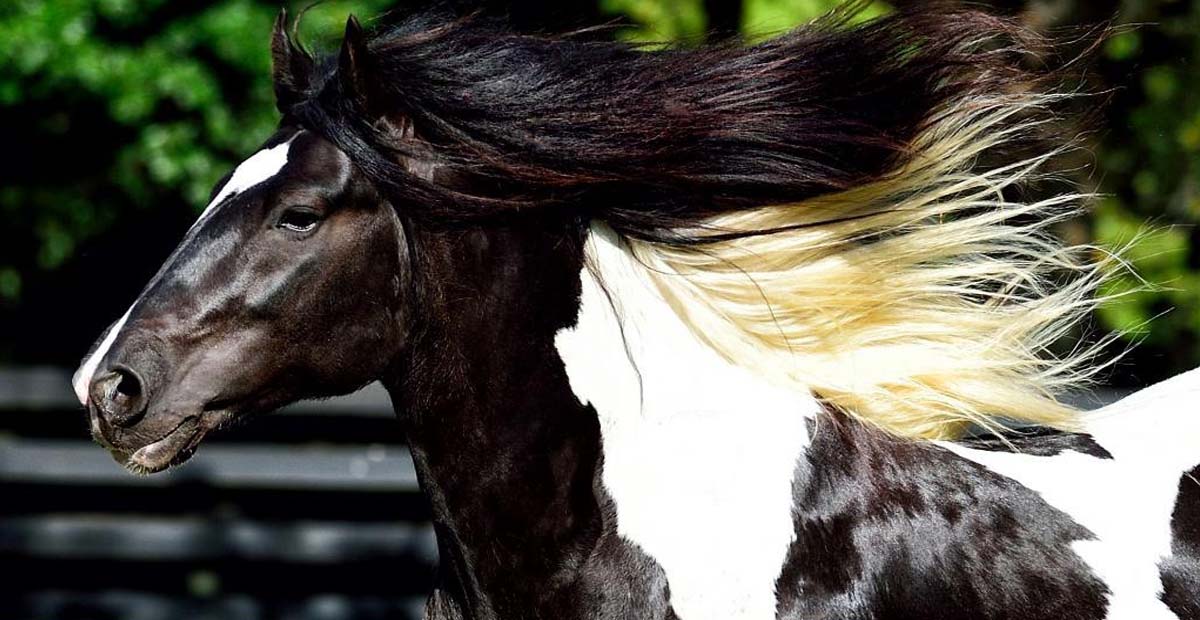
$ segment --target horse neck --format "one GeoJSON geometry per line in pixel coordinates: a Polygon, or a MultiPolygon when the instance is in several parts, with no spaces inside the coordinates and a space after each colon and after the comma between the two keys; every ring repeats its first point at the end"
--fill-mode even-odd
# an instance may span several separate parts
{"type": "Polygon", "coordinates": [[[407,361],[386,382],[406,431],[423,489],[431,501],[442,559],[443,585],[469,617],[505,616],[505,609],[533,609],[535,598],[549,599],[546,584],[564,583],[598,537],[600,513],[594,487],[600,452],[599,428],[595,416],[574,397],[554,346],[554,335],[576,318],[581,260],[579,237],[566,226],[421,233],[414,234],[414,268],[421,286],[421,319],[407,361]]]}
{"type": "Polygon", "coordinates": [[[693,334],[655,289],[613,232],[600,224],[588,233],[533,229],[420,235],[417,271],[425,285],[419,305],[426,316],[407,364],[387,383],[407,431],[424,490],[431,500],[442,558],[443,592],[470,617],[547,617],[600,588],[613,598],[651,606],[663,603],[668,580],[674,608],[682,617],[714,604],[730,606],[730,616],[774,614],[773,584],[792,535],[793,473],[808,441],[807,421],[819,409],[811,396],[775,386],[720,357],[693,334]],[[598,584],[587,562],[598,557],[640,578],[598,584]],[[707,562],[694,541],[709,538],[712,531],[744,533],[720,538],[725,562],[707,562]]]}

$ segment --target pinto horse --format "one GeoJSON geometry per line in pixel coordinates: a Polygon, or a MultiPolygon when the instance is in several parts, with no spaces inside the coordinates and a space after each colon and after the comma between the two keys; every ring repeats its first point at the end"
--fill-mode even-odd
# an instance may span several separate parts
{"type": "Polygon", "coordinates": [[[1078,413],[1055,397],[1094,374],[1090,347],[1047,353],[1095,303],[1094,288],[1110,270],[1101,252],[1062,244],[1048,231],[1087,198],[1048,183],[1069,62],[1057,62],[1054,47],[1006,19],[939,4],[852,26],[840,13],[761,44],[652,49],[573,36],[524,36],[479,19],[414,13],[366,31],[351,17],[338,53],[316,58],[291,39],[282,14],[273,33],[274,84],[282,121],[276,134],[218,185],[207,208],[129,310],[102,335],[73,380],[96,439],[133,472],[156,472],[185,461],[208,432],[245,416],[382,381],[391,396],[432,509],[441,561],[426,615],[438,619],[1117,619],[1200,618],[1200,374],[1188,373],[1094,413],[1078,413]]]}

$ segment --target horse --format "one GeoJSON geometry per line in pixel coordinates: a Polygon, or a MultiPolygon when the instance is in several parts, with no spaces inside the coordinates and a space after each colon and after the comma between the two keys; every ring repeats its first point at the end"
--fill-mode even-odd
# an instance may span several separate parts
{"type": "Polygon", "coordinates": [[[389,17],[367,29],[351,16],[337,52],[315,55],[296,41],[282,12],[272,34],[273,81],[281,125],[262,147],[217,184],[209,204],[127,312],[102,333],[72,380],[96,440],[133,473],[153,473],[184,462],[213,430],[295,401],[342,394],[379,380],[389,392],[432,512],[440,560],[426,609],[428,619],[1000,619],[1043,620],[1200,618],[1200,416],[1200,374],[1193,370],[1093,413],[1063,405],[1062,395],[1096,377],[1101,340],[1064,350],[1053,348],[1103,296],[1094,293],[1120,257],[1060,242],[1052,228],[1086,206],[1088,196],[1062,188],[1051,166],[1070,148],[1061,128],[1074,62],[1011,19],[940,3],[853,23],[843,11],[763,42],[650,48],[583,34],[519,34],[485,18],[419,11],[389,17]]]}

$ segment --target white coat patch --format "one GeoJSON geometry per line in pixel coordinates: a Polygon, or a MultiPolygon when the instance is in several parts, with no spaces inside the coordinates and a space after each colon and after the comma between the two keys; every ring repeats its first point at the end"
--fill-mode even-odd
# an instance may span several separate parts
{"type": "MultiPolygon", "coordinates": [[[[298,133],[285,142],[270,148],[261,150],[240,164],[235,170],[227,182],[208,205],[190,229],[194,229],[209,217],[217,206],[227,199],[275,176],[286,165],[291,141],[298,133]]],[[[88,405],[90,383],[98,365],[114,342],[137,303],[137,299],[121,318],[110,328],[105,337],[92,354],[86,358],[74,375],[72,381],[74,392],[82,405],[88,405]]],[[[146,289],[154,284],[153,279],[146,289]]]]}
{"type": "Polygon", "coordinates": [[[587,259],[600,276],[583,269],[581,309],[577,326],[560,332],[555,340],[576,396],[596,409],[601,427],[604,456],[603,483],[616,505],[619,535],[636,544],[665,570],[673,607],[681,620],[767,620],[776,617],[775,584],[794,536],[792,514],[794,469],[808,442],[805,418],[815,416],[819,408],[812,396],[776,387],[723,359],[694,336],[659,295],[609,229],[597,225],[587,239],[587,259]]]}
{"type": "Polygon", "coordinates": [[[1194,406],[1200,396],[1200,369],[1144,390],[1086,417],[1086,431],[1115,458],[1103,459],[1068,451],[1048,457],[970,449],[940,441],[942,446],[997,473],[1010,478],[1039,493],[1043,499],[1095,534],[1096,540],[1075,541],[1073,548],[1110,590],[1107,618],[1111,620],[1163,620],[1177,618],[1161,601],[1160,561],[1171,553],[1171,519],[1182,474],[1200,462],[1200,411],[1194,406]]]}

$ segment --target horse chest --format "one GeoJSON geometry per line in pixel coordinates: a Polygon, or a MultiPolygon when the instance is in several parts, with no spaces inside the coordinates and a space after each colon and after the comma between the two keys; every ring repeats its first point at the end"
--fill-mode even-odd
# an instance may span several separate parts
{"type": "Polygon", "coordinates": [[[772,387],[718,357],[700,344],[661,302],[656,303],[651,292],[610,262],[603,282],[611,297],[585,269],[580,316],[576,327],[558,334],[557,345],[577,397],[594,407],[600,420],[604,459],[603,482],[616,507],[618,535],[636,545],[661,566],[668,580],[671,606],[682,620],[717,618],[727,620],[775,618],[776,610],[775,584],[792,538],[792,477],[807,440],[805,418],[816,410],[811,397],[772,387]],[[608,300],[619,299],[619,314],[608,300]]]}
{"type": "MultiPolygon", "coordinates": [[[[777,420],[759,420],[760,424],[736,426],[737,420],[759,414],[752,412],[676,410],[651,414],[638,420],[601,415],[605,456],[603,481],[616,506],[619,535],[639,546],[662,566],[668,578],[672,604],[680,618],[774,618],[776,605],[774,589],[792,533],[790,505],[792,467],[803,433],[777,420]]],[[[792,426],[800,420],[791,415],[792,426]]]]}

